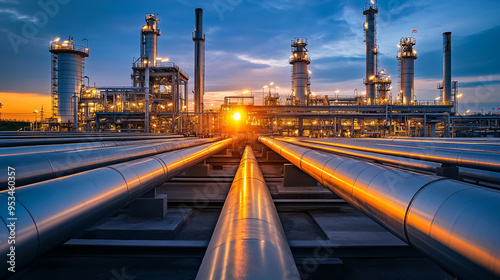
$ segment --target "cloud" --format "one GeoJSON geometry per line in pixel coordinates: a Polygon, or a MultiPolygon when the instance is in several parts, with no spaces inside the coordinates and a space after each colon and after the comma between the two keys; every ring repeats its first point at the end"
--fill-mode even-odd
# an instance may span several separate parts
{"type": "Polygon", "coordinates": [[[12,19],[20,21],[29,21],[35,23],[36,23],[37,20],[31,16],[26,15],[21,13],[15,9],[9,8],[5,9],[0,9],[0,14],[9,14],[12,19]]]}
{"type": "Polygon", "coordinates": [[[249,55],[244,54],[242,55],[237,55],[236,57],[241,60],[246,61],[247,61],[253,64],[264,65],[271,67],[289,67],[288,59],[263,59],[250,57],[249,55]]]}

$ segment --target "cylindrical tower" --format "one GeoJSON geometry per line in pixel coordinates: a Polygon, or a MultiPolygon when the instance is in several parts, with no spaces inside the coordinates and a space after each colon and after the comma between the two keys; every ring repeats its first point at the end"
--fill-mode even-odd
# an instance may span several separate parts
{"type": "Polygon", "coordinates": [[[292,77],[293,92],[294,96],[298,99],[300,105],[306,105],[306,100],[308,85],[308,64],[310,64],[310,57],[306,56],[308,51],[306,47],[308,43],[307,42],[307,38],[296,38],[291,42],[292,54],[289,61],[293,68],[293,79],[292,77]]]}
{"type": "Polygon", "coordinates": [[[365,39],[366,47],[366,77],[364,80],[366,87],[366,96],[368,100],[369,105],[375,105],[375,78],[377,71],[377,67],[376,63],[378,50],[376,44],[376,24],[375,19],[378,12],[378,8],[375,1],[370,2],[372,3],[366,4],[363,13],[366,17],[366,21],[364,24],[365,39]]]}
{"type": "Polygon", "coordinates": [[[451,32],[444,32],[443,35],[443,99],[443,104],[447,105],[451,105],[452,82],[451,71],[451,32]]]}
{"type": "Polygon", "coordinates": [[[402,103],[405,105],[410,105],[414,99],[414,60],[417,59],[417,52],[413,47],[416,43],[415,38],[411,37],[403,37],[400,41],[399,50],[397,58],[400,62],[400,91],[402,103]]]}
{"type": "Polygon", "coordinates": [[[82,46],[73,45],[73,38],[70,38],[61,42],[58,37],[58,39],[50,44],[50,52],[54,54],[54,63],[57,64],[57,74],[55,76],[57,80],[52,82],[57,84],[57,92],[53,93],[53,98],[57,98],[58,111],[57,111],[58,121],[62,123],[73,123],[74,115],[74,95],[80,93],[82,84],[84,59],[89,56],[89,49],[82,46]]]}
{"type": "Polygon", "coordinates": [[[195,44],[195,57],[194,61],[195,81],[194,99],[195,107],[195,114],[198,115],[198,133],[202,133],[202,126],[201,128],[202,120],[203,107],[204,91],[204,47],[205,35],[203,32],[203,9],[197,8],[195,11],[195,30],[193,33],[193,40],[195,44]]]}
{"type": "Polygon", "coordinates": [[[157,48],[157,37],[161,35],[160,31],[157,26],[159,19],[157,15],[148,13],[145,18],[146,24],[142,27],[141,34],[141,56],[146,67],[152,67],[156,66],[157,48]]]}

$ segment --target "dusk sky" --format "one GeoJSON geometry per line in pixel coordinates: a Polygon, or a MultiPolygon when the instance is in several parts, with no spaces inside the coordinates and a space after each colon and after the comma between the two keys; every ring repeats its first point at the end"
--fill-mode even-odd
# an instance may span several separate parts
{"type": "MultiPolygon", "coordinates": [[[[335,90],[340,90],[340,95],[351,95],[356,88],[360,93],[364,91],[365,49],[363,38],[363,10],[366,0],[316,0],[312,1],[292,0],[259,1],[255,0],[207,0],[203,1],[171,0],[151,1],[0,0],[0,96],[2,118],[33,119],[33,111],[43,105],[48,118],[50,110],[50,63],[49,42],[57,37],[74,37],[75,43],[85,45],[81,40],[87,38],[91,56],[86,59],[85,75],[98,86],[129,86],[132,58],[139,56],[139,33],[144,21],[145,13],[158,13],[160,17],[159,27],[162,33],[158,41],[158,57],[167,57],[190,74],[190,92],[194,85],[193,73],[194,47],[191,34],[194,29],[194,8],[204,8],[204,31],[206,35],[206,109],[210,103],[221,104],[225,95],[239,95],[244,90],[252,90],[260,98],[263,86],[272,81],[281,88],[280,93],[283,98],[291,93],[290,41],[296,37],[308,37],[312,89],[317,95],[334,94],[335,90]],[[57,10],[46,12],[40,3],[57,3],[57,10]]],[[[500,0],[467,1],[401,0],[378,1],[378,44],[380,48],[380,66],[393,78],[393,96],[398,88],[397,75],[396,46],[402,36],[412,36],[412,30],[416,30],[418,58],[415,63],[415,92],[417,100],[432,100],[440,94],[435,85],[442,80],[442,32],[452,31],[452,79],[458,81],[462,95],[459,111],[489,112],[500,103],[500,58],[495,50],[500,43],[500,25],[497,14],[500,9],[500,0]]]]}

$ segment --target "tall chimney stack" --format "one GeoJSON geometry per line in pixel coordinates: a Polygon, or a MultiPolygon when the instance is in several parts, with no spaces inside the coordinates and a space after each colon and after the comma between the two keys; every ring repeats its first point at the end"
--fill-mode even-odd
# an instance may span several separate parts
{"type": "Polygon", "coordinates": [[[443,35],[443,104],[448,105],[452,104],[451,103],[452,82],[451,73],[451,32],[444,32],[443,35]]]}
{"type": "Polygon", "coordinates": [[[203,105],[204,93],[204,47],[205,35],[203,32],[203,9],[197,8],[195,11],[196,17],[195,26],[195,30],[193,33],[193,40],[195,44],[195,57],[194,61],[195,81],[194,99],[195,107],[195,113],[198,119],[197,130],[199,134],[203,134],[203,117],[202,115],[204,107],[203,105]]]}

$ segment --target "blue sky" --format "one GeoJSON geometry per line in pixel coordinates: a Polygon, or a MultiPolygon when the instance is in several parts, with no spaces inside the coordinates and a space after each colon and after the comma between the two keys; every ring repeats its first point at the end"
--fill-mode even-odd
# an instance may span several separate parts
{"type": "MultiPolygon", "coordinates": [[[[360,92],[364,91],[362,81],[364,74],[363,14],[364,0],[316,0],[312,1],[294,0],[261,1],[257,0],[209,0],[199,1],[177,0],[123,1],[113,0],[102,1],[54,0],[0,0],[0,92],[35,93],[50,96],[50,63],[49,42],[58,36],[62,38],[72,35],[76,42],[87,37],[91,55],[86,61],[86,75],[99,86],[130,85],[131,62],[139,54],[139,32],[147,12],[159,13],[162,34],[158,42],[158,56],[167,57],[184,69],[193,77],[193,45],[191,34],[194,29],[194,8],[204,8],[204,24],[206,36],[206,103],[223,101],[223,96],[239,94],[244,90],[260,91],[262,86],[272,81],[279,85],[282,96],[290,94],[290,41],[295,37],[308,37],[311,60],[312,90],[320,94],[330,94],[339,89],[341,94],[351,94],[356,87],[360,92]],[[58,10],[48,15],[39,3],[57,3],[58,10]],[[10,41],[16,37],[16,44],[10,41]]],[[[488,111],[500,103],[500,58],[495,51],[500,42],[500,24],[496,15],[500,9],[500,0],[469,1],[397,0],[380,0],[378,20],[378,43],[381,53],[380,64],[392,77],[397,89],[397,45],[401,36],[409,36],[415,28],[419,57],[415,63],[416,79],[416,95],[418,100],[432,100],[439,94],[435,86],[442,78],[442,32],[452,31],[453,79],[459,81],[464,95],[461,101],[461,110],[488,111]]],[[[193,88],[193,78],[189,86],[193,88]]]]}

